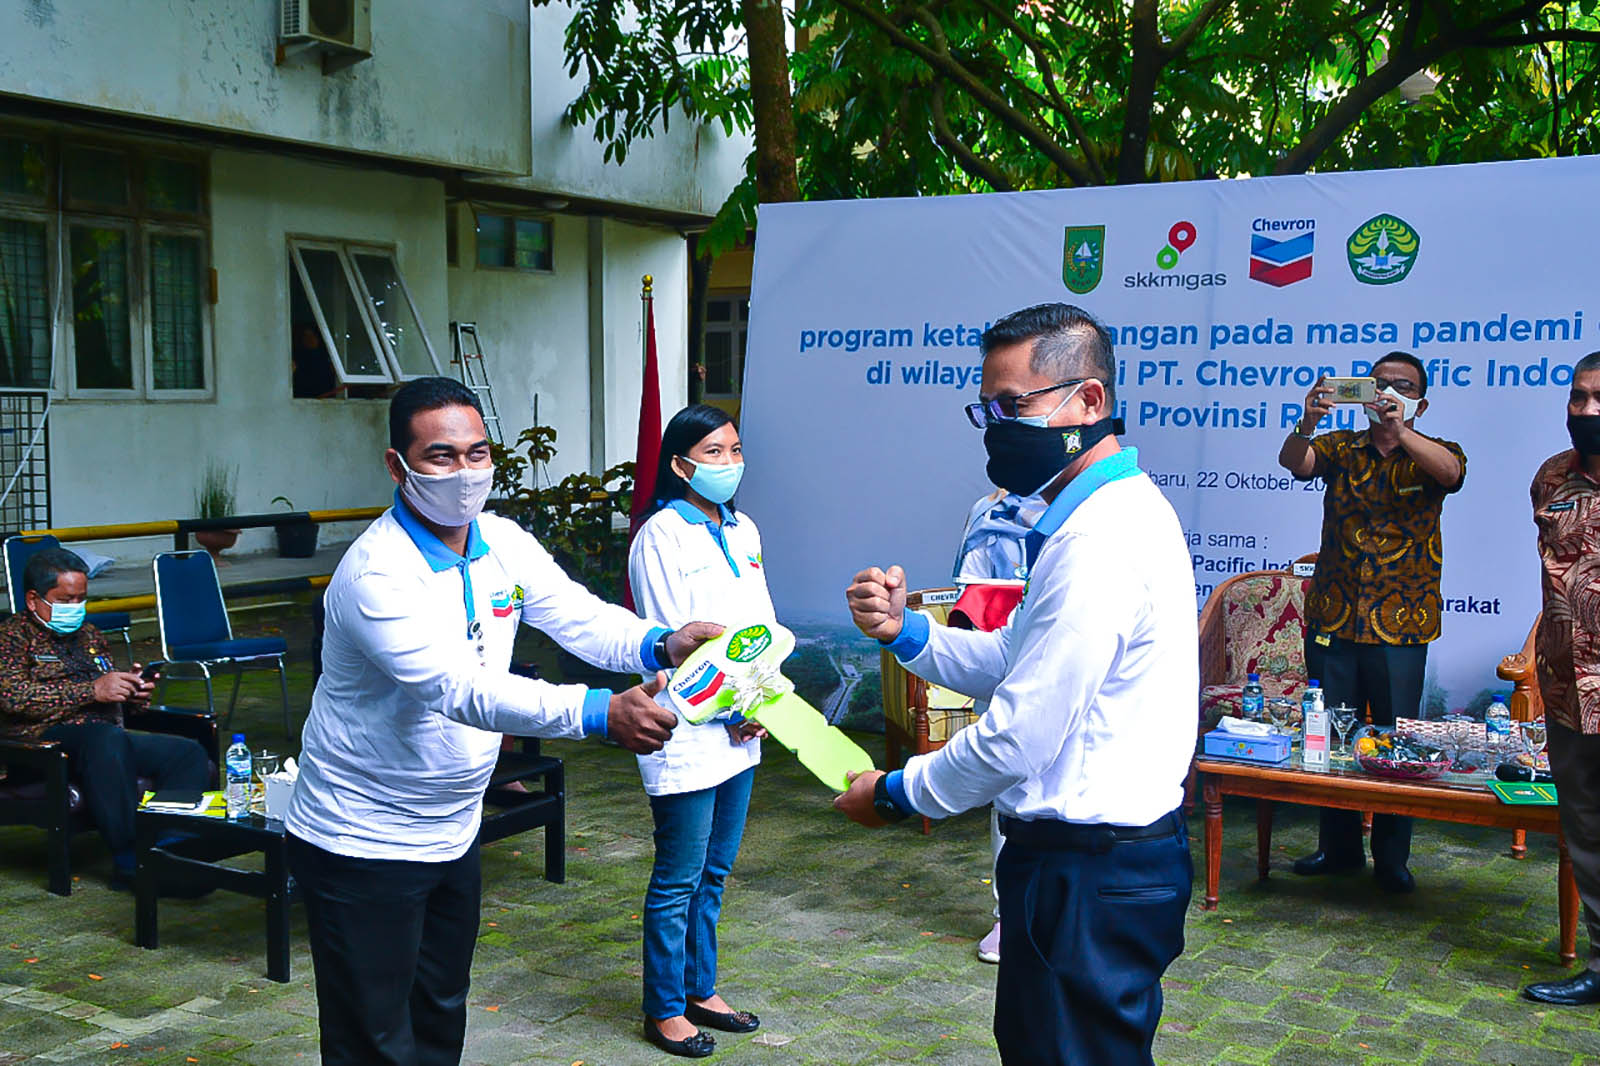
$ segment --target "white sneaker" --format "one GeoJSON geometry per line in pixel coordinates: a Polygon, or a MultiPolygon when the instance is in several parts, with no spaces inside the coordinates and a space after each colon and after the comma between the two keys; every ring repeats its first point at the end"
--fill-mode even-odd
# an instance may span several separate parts
{"type": "Polygon", "coordinates": [[[1000,961],[1000,924],[997,920],[992,929],[977,945],[977,957],[982,962],[997,965],[1000,961]]]}

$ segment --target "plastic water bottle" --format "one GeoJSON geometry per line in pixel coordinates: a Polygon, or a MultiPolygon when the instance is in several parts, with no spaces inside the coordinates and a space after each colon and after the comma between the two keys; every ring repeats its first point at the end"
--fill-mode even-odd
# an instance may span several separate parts
{"type": "Polygon", "coordinates": [[[235,733],[225,754],[226,800],[227,817],[231,820],[241,820],[249,817],[252,761],[243,733],[235,733]]]}
{"type": "Polygon", "coordinates": [[[1265,706],[1264,691],[1259,681],[1259,673],[1250,673],[1242,690],[1241,705],[1241,717],[1248,721],[1263,721],[1265,706]]]}
{"type": "Polygon", "coordinates": [[[1496,693],[1485,712],[1485,723],[1486,739],[1492,742],[1506,743],[1511,739],[1511,722],[1509,709],[1502,695],[1496,693]]]}

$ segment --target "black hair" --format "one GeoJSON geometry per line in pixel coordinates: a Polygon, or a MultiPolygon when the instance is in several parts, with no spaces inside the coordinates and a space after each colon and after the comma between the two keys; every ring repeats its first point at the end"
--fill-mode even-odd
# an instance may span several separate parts
{"type": "Polygon", "coordinates": [[[24,567],[23,578],[24,589],[33,592],[42,598],[56,586],[59,576],[64,573],[82,573],[87,576],[88,568],[80,556],[65,548],[55,547],[43,549],[30,557],[24,567]]]}
{"type": "MultiPolygon", "coordinates": [[[[707,404],[693,404],[677,412],[664,429],[650,511],[659,509],[658,504],[685,497],[688,490],[687,482],[672,468],[671,461],[674,456],[683,456],[707,436],[726,425],[734,423],[734,419],[725,411],[707,404]]],[[[727,504],[732,509],[733,503],[731,499],[727,504]]]]}
{"type": "Polygon", "coordinates": [[[1101,382],[1105,389],[1108,409],[1115,412],[1116,363],[1112,338],[1104,326],[1088,312],[1074,305],[1056,302],[1036,305],[1009,314],[992,324],[981,337],[981,350],[984,355],[995,349],[1031,341],[1030,368],[1035,372],[1062,381],[1077,377],[1092,377],[1101,382]]]}
{"type": "Polygon", "coordinates": [[[456,406],[469,406],[482,417],[483,410],[476,393],[458,380],[441,376],[427,376],[408,381],[391,398],[389,410],[390,447],[404,455],[415,439],[411,423],[416,413],[456,406]]]}
{"type": "Polygon", "coordinates": [[[1381,364],[1398,362],[1411,367],[1417,371],[1420,383],[1418,398],[1425,397],[1428,384],[1428,376],[1425,366],[1419,358],[1412,354],[1404,351],[1396,350],[1383,356],[1373,364],[1372,368],[1374,372],[1381,364]]]}
{"type": "Polygon", "coordinates": [[[1581,357],[1573,366],[1573,374],[1574,378],[1579,374],[1600,370],[1600,350],[1581,357]]]}

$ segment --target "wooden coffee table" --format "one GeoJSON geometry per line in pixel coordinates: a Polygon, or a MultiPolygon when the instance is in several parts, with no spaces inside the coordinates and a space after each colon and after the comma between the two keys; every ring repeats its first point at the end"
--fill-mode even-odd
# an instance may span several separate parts
{"type": "Polygon", "coordinates": [[[1218,907],[1222,846],[1222,797],[1229,794],[1257,799],[1258,878],[1268,878],[1273,804],[1279,802],[1407,816],[1433,820],[1555,834],[1558,842],[1558,898],[1560,921],[1560,958],[1565,964],[1575,961],[1579,901],[1568,850],[1560,831],[1557,806],[1515,806],[1503,804],[1485,785],[1394,780],[1376,777],[1347,764],[1323,772],[1301,769],[1298,752],[1289,763],[1271,766],[1200,755],[1194,765],[1202,781],[1205,810],[1206,884],[1203,909],[1212,911],[1218,907]]]}

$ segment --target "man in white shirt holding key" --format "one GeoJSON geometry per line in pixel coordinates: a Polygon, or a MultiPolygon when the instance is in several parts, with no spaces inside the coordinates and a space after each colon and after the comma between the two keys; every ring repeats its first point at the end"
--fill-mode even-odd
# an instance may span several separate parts
{"type": "Polygon", "coordinates": [[[993,633],[946,628],[905,610],[906,578],[900,567],[864,569],[846,592],[854,622],[921,678],[990,702],[989,711],[935,753],[910,759],[902,772],[860,774],[834,805],[858,823],[873,826],[917,814],[940,818],[993,801],[1007,839],[998,862],[1001,944],[994,1027],[1002,1062],[1015,1065],[1152,1064],[1151,1046],[1161,1012],[1160,976],[1181,951],[1193,871],[1180,808],[1193,747],[1198,672],[1193,573],[1183,533],[1173,509],[1116,438],[1115,363],[1110,336],[1089,314],[1068,304],[1044,304],[1003,317],[984,334],[981,402],[968,406],[968,418],[985,432],[989,481],[1023,497],[1038,493],[1050,504],[1029,536],[1038,546],[1024,598],[1005,627],[993,633]]]}
{"type": "Polygon", "coordinates": [[[535,539],[511,521],[481,513],[493,476],[489,442],[478,398],[458,381],[434,376],[407,382],[391,400],[387,468],[397,487],[394,504],[348,549],[327,589],[323,668],[304,733],[300,775],[286,819],[291,868],[305,896],[317,991],[322,1061],[326,1064],[456,1066],[463,1050],[470,965],[477,935],[481,887],[477,841],[483,797],[504,733],[545,737],[608,736],[637,754],[658,751],[670,735],[676,716],[653,701],[664,673],[722,627],[694,622],[672,632],[598,599],[567,577],[535,539]],[[656,673],[654,682],[618,693],[527,679],[507,672],[518,622],[539,628],[576,655],[616,673],[656,673]]]}

